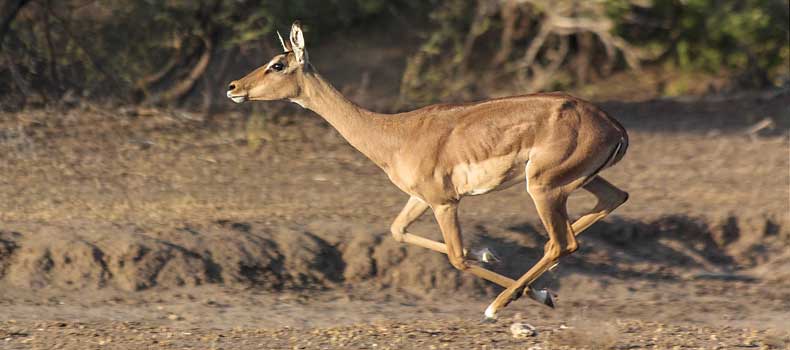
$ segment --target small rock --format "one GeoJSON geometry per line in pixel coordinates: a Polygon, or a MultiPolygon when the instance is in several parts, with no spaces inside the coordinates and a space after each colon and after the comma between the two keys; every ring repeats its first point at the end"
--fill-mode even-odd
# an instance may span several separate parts
{"type": "Polygon", "coordinates": [[[183,317],[180,316],[175,314],[169,314],[167,317],[168,319],[176,321],[177,320],[183,320],[183,317]]]}
{"type": "Polygon", "coordinates": [[[537,334],[536,328],[526,323],[517,322],[510,325],[510,330],[513,337],[518,338],[525,338],[534,336],[538,335],[537,334]]]}

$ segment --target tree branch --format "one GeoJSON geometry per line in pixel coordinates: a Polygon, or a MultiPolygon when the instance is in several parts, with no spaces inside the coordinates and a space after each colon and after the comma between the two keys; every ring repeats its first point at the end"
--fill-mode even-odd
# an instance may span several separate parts
{"type": "Polygon", "coordinates": [[[4,36],[8,31],[12,22],[15,18],[21,8],[27,4],[30,0],[10,0],[1,8],[0,17],[0,38],[0,48],[2,48],[4,36]]]}
{"type": "Polygon", "coordinates": [[[168,90],[162,94],[162,100],[169,102],[172,102],[180,99],[190,91],[197,81],[203,74],[206,70],[210,62],[213,51],[213,45],[211,40],[207,37],[203,35],[199,36],[203,43],[203,51],[197,62],[192,68],[186,78],[185,78],[168,90]]]}

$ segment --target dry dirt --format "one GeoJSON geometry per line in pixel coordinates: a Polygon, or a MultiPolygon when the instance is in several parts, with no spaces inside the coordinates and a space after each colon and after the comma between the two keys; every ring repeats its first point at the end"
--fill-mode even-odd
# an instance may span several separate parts
{"type": "MultiPolygon", "coordinates": [[[[665,100],[601,103],[628,128],[632,142],[625,160],[603,175],[632,194],[628,204],[581,236],[581,249],[537,283],[560,295],[555,311],[523,299],[509,305],[495,324],[480,324],[483,310],[500,289],[457,271],[440,254],[398,244],[389,237],[388,226],[407,199],[375,166],[351,148],[318,117],[289,107],[220,114],[208,125],[197,114],[88,106],[62,111],[44,109],[0,116],[0,349],[184,349],[358,349],[533,349],[746,348],[787,349],[790,345],[790,147],[790,95],[786,92],[713,100],[665,100]],[[508,329],[514,322],[526,322],[538,328],[535,337],[515,338],[508,329]],[[775,121],[773,128],[750,134],[747,129],[766,117],[775,121]]],[[[521,185],[502,192],[466,199],[461,206],[466,245],[492,247],[505,261],[494,269],[515,278],[539,258],[545,238],[531,202],[521,185]]],[[[412,231],[436,239],[441,237],[430,215],[425,214],[412,231]]],[[[578,214],[591,205],[591,197],[581,192],[572,198],[571,212],[578,214]]]]}

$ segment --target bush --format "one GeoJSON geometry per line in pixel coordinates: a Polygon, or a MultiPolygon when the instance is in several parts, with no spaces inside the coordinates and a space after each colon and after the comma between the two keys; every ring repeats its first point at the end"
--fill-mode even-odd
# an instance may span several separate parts
{"type": "Polygon", "coordinates": [[[388,2],[384,0],[333,1],[313,0],[224,1],[220,0],[127,1],[113,0],[78,1],[26,0],[11,24],[8,35],[0,35],[0,45],[6,53],[0,71],[0,94],[15,95],[28,102],[43,102],[59,98],[69,90],[91,98],[113,97],[132,102],[177,103],[190,93],[210,66],[223,66],[221,58],[242,51],[259,48],[265,36],[268,40],[276,28],[287,31],[293,18],[299,18],[304,21],[314,43],[320,41],[324,35],[345,27],[354,26],[384,12],[388,2]]]}
{"type": "MultiPolygon", "coordinates": [[[[783,0],[654,0],[651,6],[640,9],[636,22],[621,21],[616,31],[640,46],[654,48],[664,52],[661,57],[684,71],[704,71],[712,74],[735,73],[739,85],[746,87],[761,87],[781,84],[780,79],[786,79],[790,62],[790,14],[788,9],[790,2],[783,0]]],[[[612,16],[623,17],[628,10],[620,6],[613,6],[612,16]]]]}
{"type": "Polygon", "coordinates": [[[108,98],[155,104],[181,104],[186,97],[222,84],[216,76],[223,76],[231,58],[241,52],[277,50],[270,36],[276,28],[286,31],[292,19],[303,19],[313,46],[332,33],[352,27],[357,34],[388,19],[394,11],[425,30],[408,31],[424,39],[420,49],[409,58],[401,86],[401,105],[420,104],[440,99],[465,99],[473,95],[496,94],[498,90],[515,87],[520,91],[567,88],[625,69],[637,69],[644,64],[666,64],[686,72],[700,72],[731,77],[737,87],[761,87],[779,84],[788,77],[790,15],[787,0],[603,0],[599,1],[501,0],[396,0],[364,0],[342,1],[310,0],[207,0],[133,1],[111,0],[11,0],[0,7],[0,29],[0,102],[3,108],[59,100],[65,97],[108,98]]]}
{"type": "Polygon", "coordinates": [[[667,64],[688,73],[697,72],[732,78],[734,87],[759,88],[779,84],[788,79],[788,65],[790,61],[788,0],[654,0],[557,1],[537,0],[515,1],[451,0],[435,8],[430,17],[435,24],[420,50],[410,59],[401,86],[401,101],[405,104],[420,104],[439,99],[464,99],[480,90],[496,93],[497,89],[528,91],[566,88],[599,77],[604,77],[619,69],[638,69],[644,64],[667,64]],[[491,67],[491,69],[465,69],[474,60],[474,67],[491,67]],[[475,58],[474,52],[483,52],[475,58]]]}

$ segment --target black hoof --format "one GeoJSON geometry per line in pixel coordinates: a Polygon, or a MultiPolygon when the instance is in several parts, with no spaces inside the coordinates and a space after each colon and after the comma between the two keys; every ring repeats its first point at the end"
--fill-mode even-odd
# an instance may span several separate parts
{"type": "Polygon", "coordinates": [[[526,292],[528,297],[536,301],[553,309],[555,306],[554,297],[550,291],[546,289],[536,290],[530,288],[526,292]]]}
{"type": "Polygon", "coordinates": [[[481,320],[480,323],[483,324],[492,324],[497,322],[496,318],[484,316],[481,320]]]}

